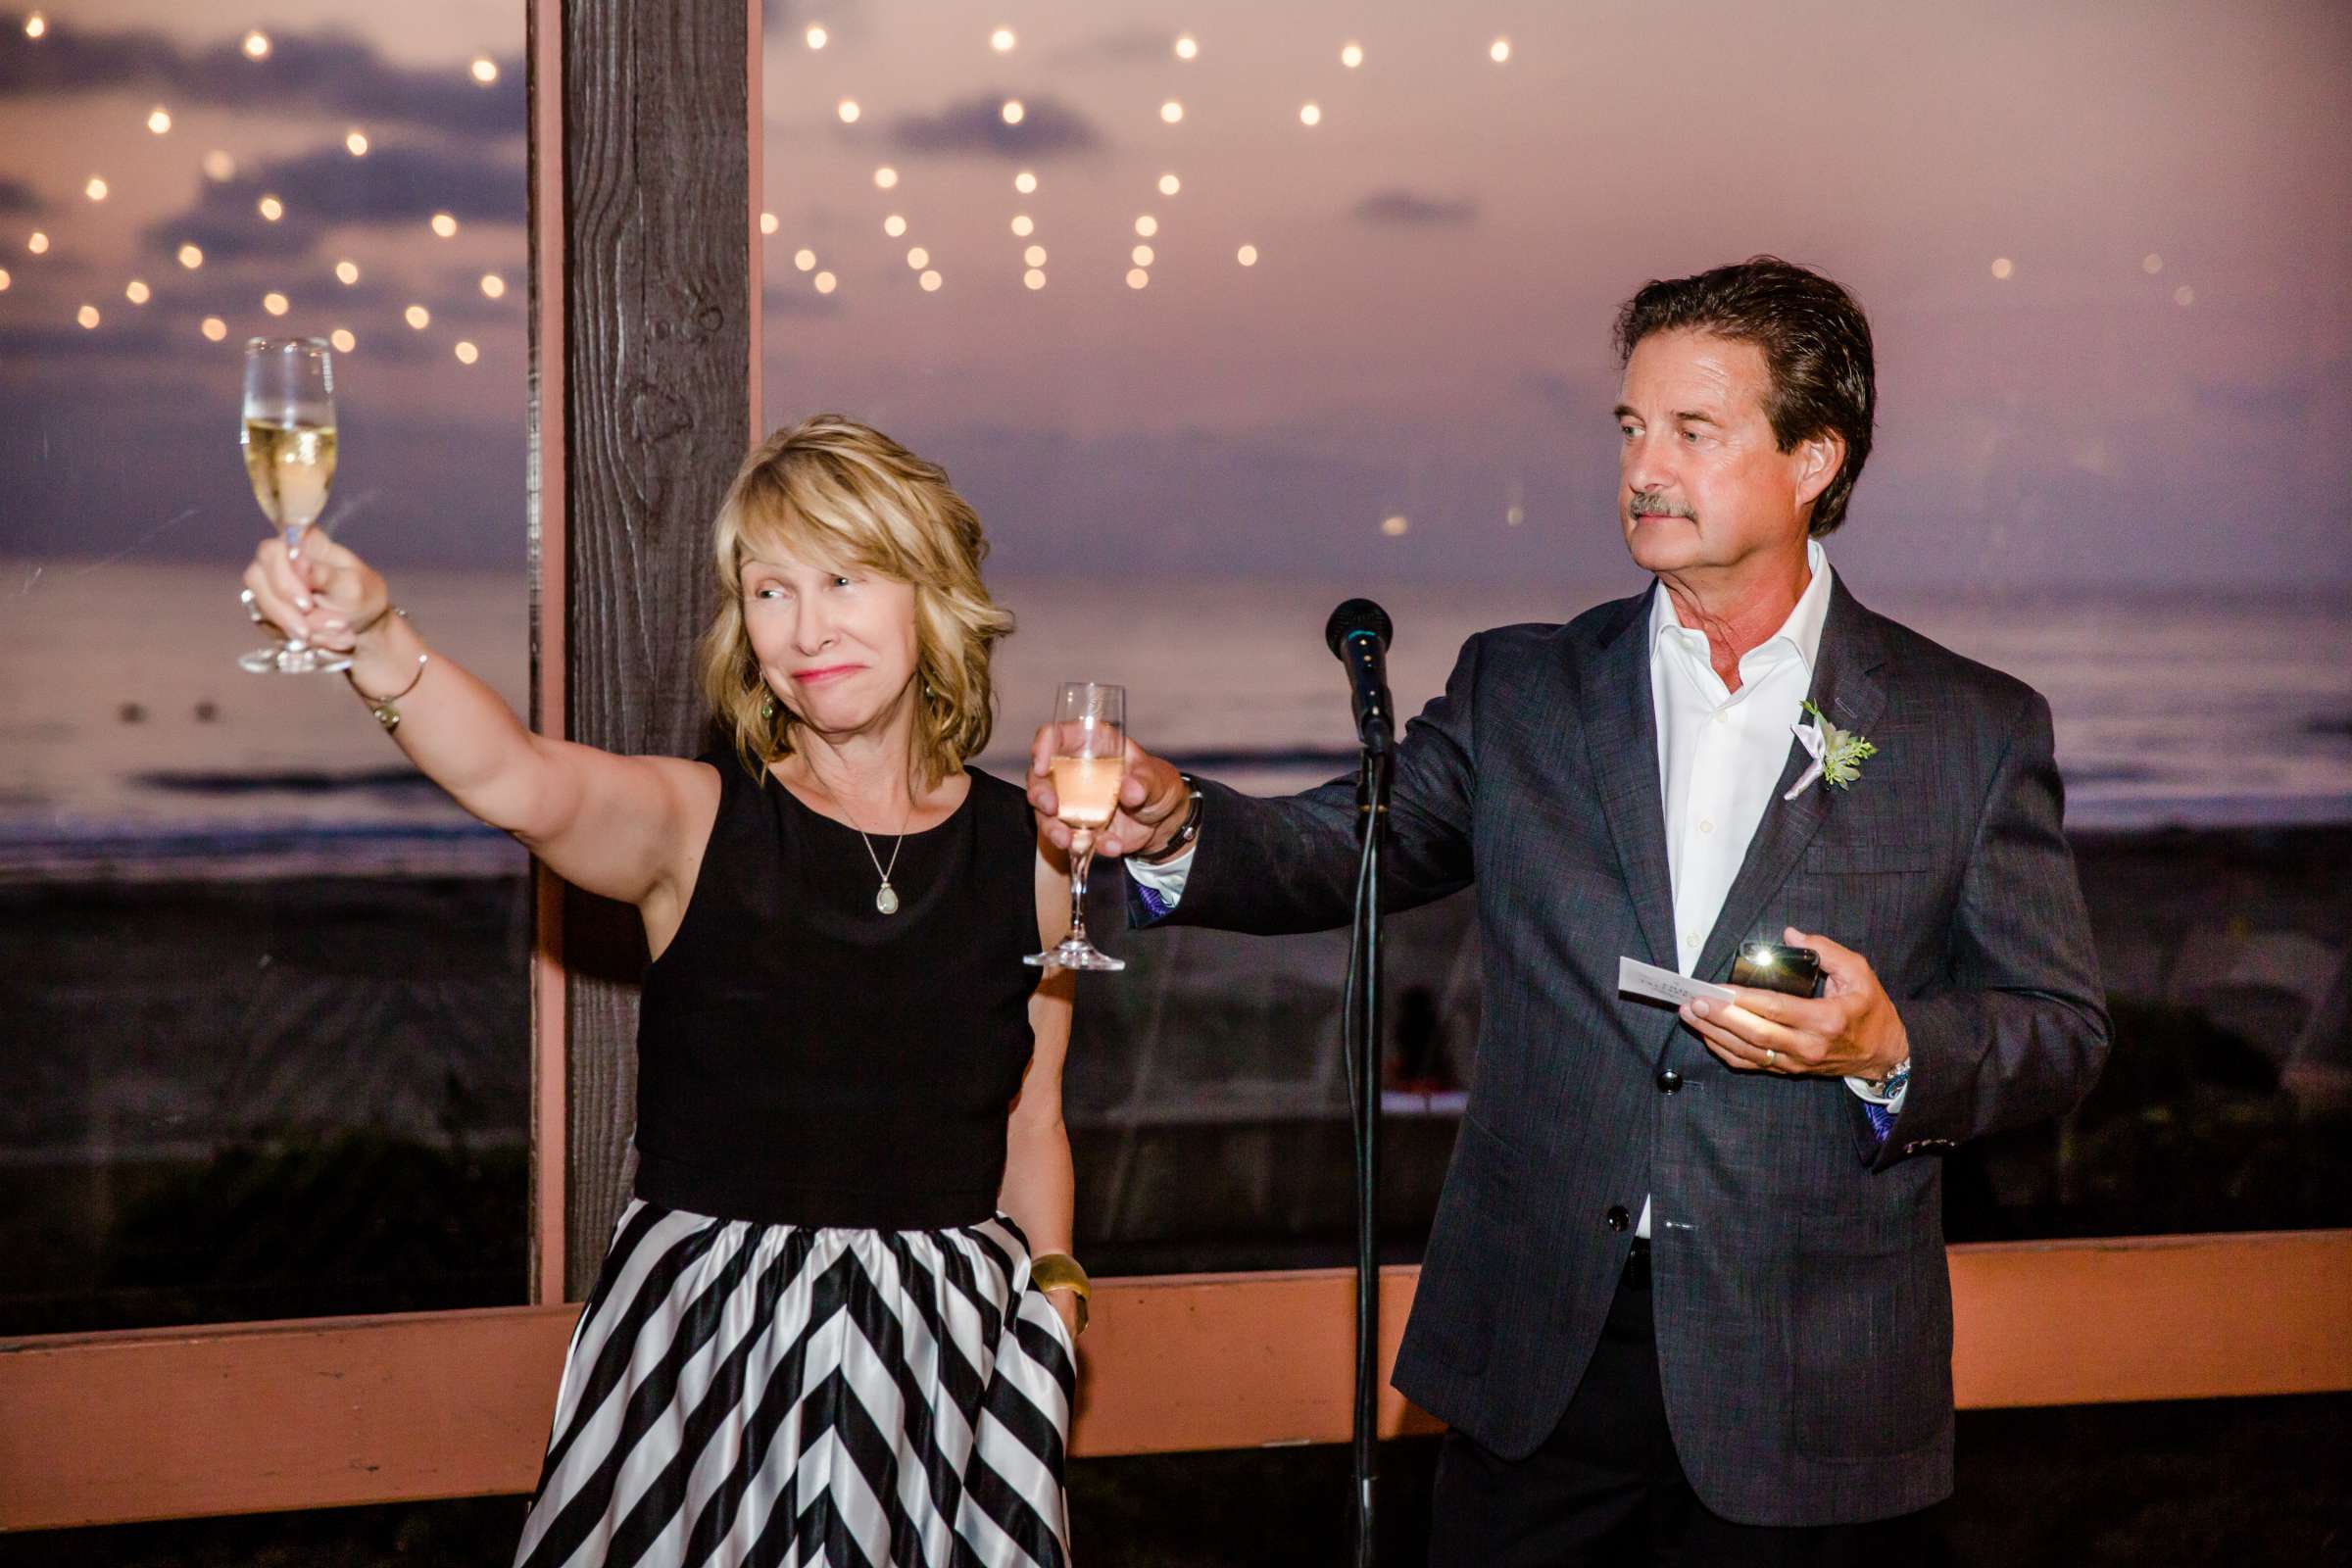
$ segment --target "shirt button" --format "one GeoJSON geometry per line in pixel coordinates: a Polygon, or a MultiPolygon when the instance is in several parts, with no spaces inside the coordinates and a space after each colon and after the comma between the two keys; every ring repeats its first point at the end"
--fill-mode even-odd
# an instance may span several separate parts
{"type": "Polygon", "coordinates": [[[1626,1207],[1620,1204],[1611,1206],[1604,1215],[1605,1224],[1611,1232],[1623,1233],[1631,1227],[1632,1219],[1626,1207]]]}
{"type": "Polygon", "coordinates": [[[1711,834],[1714,829],[1714,825],[1710,819],[1702,819],[1698,825],[1700,834],[1711,834]]]}
{"type": "Polygon", "coordinates": [[[1679,1073],[1668,1068],[1658,1073],[1655,1080],[1658,1091],[1669,1096],[1675,1094],[1682,1088],[1683,1080],[1679,1073]]]}
{"type": "Polygon", "coordinates": [[[1684,944],[1687,948],[1697,949],[1703,945],[1703,937],[1698,933],[1693,932],[1685,934],[1684,944]]]}
{"type": "Polygon", "coordinates": [[[1713,714],[1713,721],[1717,724],[1728,724],[1730,720],[1729,709],[1717,709],[1713,714]]]}

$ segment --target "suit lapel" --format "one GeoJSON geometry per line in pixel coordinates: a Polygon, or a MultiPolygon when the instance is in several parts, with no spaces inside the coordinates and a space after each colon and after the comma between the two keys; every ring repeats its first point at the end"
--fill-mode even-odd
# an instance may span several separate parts
{"type": "Polygon", "coordinates": [[[1580,709],[1593,779],[1651,962],[1675,968],[1671,873],[1666,845],[1647,635],[1649,596],[1646,592],[1622,603],[1626,611],[1590,660],[1579,662],[1580,709]]]}
{"type": "MultiPolygon", "coordinates": [[[[1694,972],[1701,979],[1722,972],[1747,929],[1795,867],[1840,794],[1823,779],[1792,801],[1782,799],[1812,760],[1792,736],[1784,768],[1694,972]]],[[[1875,673],[1885,662],[1885,643],[1875,616],[1852,599],[1841,578],[1835,577],[1809,698],[1839,728],[1866,734],[1885,707],[1885,691],[1875,673]]]]}

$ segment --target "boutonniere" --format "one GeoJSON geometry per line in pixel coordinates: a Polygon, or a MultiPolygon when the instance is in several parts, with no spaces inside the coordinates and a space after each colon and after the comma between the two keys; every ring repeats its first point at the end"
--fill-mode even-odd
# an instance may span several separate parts
{"type": "Polygon", "coordinates": [[[1801,705],[1811,721],[1792,725],[1793,732],[1813,760],[1783,798],[1791,802],[1822,778],[1841,790],[1849,788],[1859,776],[1861,762],[1876,755],[1877,746],[1858,734],[1836,727],[1809,699],[1801,705]]]}

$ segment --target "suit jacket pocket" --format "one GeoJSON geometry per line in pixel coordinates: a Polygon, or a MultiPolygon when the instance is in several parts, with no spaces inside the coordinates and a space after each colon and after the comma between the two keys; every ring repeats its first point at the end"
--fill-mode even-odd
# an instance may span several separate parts
{"type": "Polygon", "coordinates": [[[1871,1457],[1906,1453],[1934,1440],[1951,1417],[1951,1311],[1947,1262],[1934,1210],[1923,1205],[1913,1216],[1808,1217],[1801,1225],[1790,1317],[1792,1402],[1797,1449],[1818,1458],[1871,1457]]]}
{"type": "Polygon", "coordinates": [[[1936,851],[1935,845],[1913,842],[1838,843],[1817,841],[1807,848],[1802,866],[1807,873],[1833,875],[1908,874],[1928,871],[1936,864],[1936,851]]]}
{"type": "Polygon", "coordinates": [[[1498,1295],[1511,1287],[1505,1262],[1517,1179],[1518,1152],[1466,1115],[1432,1225],[1407,1332],[1421,1350],[1458,1371],[1473,1374],[1483,1370],[1491,1356],[1498,1295]]]}

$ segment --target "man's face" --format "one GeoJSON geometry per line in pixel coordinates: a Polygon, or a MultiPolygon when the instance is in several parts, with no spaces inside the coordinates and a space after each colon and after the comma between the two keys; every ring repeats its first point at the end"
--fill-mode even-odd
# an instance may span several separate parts
{"type": "Polygon", "coordinates": [[[1653,573],[1735,569],[1752,560],[1801,547],[1811,504],[1835,475],[1843,446],[1834,435],[1801,442],[1788,454],[1780,451],[1763,404],[1771,381],[1762,349],[1753,344],[1689,330],[1651,333],[1636,346],[1626,366],[1616,414],[1621,437],[1620,520],[1635,563],[1653,573]]]}

